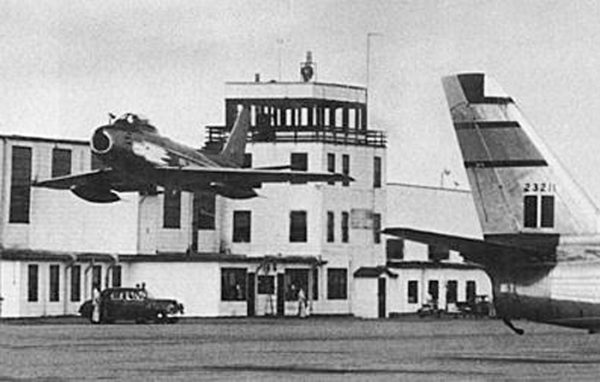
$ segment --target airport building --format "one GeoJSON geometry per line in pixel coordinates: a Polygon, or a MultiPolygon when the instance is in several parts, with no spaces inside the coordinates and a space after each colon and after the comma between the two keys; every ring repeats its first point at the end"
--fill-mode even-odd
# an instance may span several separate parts
{"type": "MultiPolygon", "coordinates": [[[[76,314],[82,302],[90,298],[93,287],[144,285],[156,297],[174,297],[184,304],[186,316],[213,316],[297,315],[299,290],[305,293],[312,314],[339,314],[376,317],[415,312],[431,294],[437,294],[440,305],[471,298],[472,294],[491,294],[489,281],[481,269],[440,248],[431,248],[384,238],[379,231],[386,225],[409,225],[404,210],[413,210],[418,195],[433,199],[457,198],[473,206],[468,195],[386,184],[386,134],[368,127],[366,88],[309,81],[295,82],[266,82],[226,83],[225,126],[208,126],[206,148],[219,150],[232,127],[239,107],[244,106],[252,111],[245,166],[256,168],[278,166],[303,171],[340,172],[352,177],[355,181],[331,184],[323,183],[266,184],[257,190],[260,197],[246,200],[227,199],[210,193],[163,192],[158,194],[122,193],[123,201],[111,204],[93,204],[81,200],[69,192],[30,187],[32,181],[87,171],[103,166],[91,153],[87,141],[0,135],[0,317],[16,317],[76,314]]],[[[440,210],[426,212],[433,217],[443,212],[461,212],[440,210]]]]}

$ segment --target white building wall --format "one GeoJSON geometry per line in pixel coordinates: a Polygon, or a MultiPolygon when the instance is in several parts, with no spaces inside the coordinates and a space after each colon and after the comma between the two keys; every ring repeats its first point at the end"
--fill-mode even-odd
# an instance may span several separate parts
{"type": "Polygon", "coordinates": [[[16,145],[32,148],[32,180],[42,180],[51,178],[52,149],[56,147],[72,149],[72,173],[81,173],[90,169],[91,155],[88,146],[74,144],[17,140],[7,140],[2,147],[2,199],[1,243],[6,248],[21,248],[63,251],[112,252],[135,253],[137,245],[137,194],[126,194],[121,202],[102,205],[86,202],[67,191],[52,190],[31,187],[29,223],[9,223],[11,164],[12,155],[11,146],[16,145]]]}
{"type": "Polygon", "coordinates": [[[352,311],[355,316],[363,318],[378,318],[378,302],[377,298],[378,288],[378,278],[355,278],[353,282],[354,287],[353,298],[353,306],[352,311]]]}

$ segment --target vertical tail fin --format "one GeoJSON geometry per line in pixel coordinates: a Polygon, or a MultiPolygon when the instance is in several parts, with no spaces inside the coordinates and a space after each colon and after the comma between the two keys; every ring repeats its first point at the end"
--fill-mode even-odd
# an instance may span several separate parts
{"type": "Polygon", "coordinates": [[[246,108],[242,108],[239,113],[237,118],[233,126],[228,139],[220,154],[225,160],[232,162],[240,166],[243,164],[244,160],[245,149],[250,122],[249,110],[246,108]]]}
{"type": "Polygon", "coordinates": [[[545,233],[560,234],[592,234],[597,232],[597,208],[591,200],[573,180],[543,143],[521,113],[512,98],[508,97],[493,80],[481,73],[469,73],[443,77],[442,82],[481,224],[484,234],[545,233]]]}

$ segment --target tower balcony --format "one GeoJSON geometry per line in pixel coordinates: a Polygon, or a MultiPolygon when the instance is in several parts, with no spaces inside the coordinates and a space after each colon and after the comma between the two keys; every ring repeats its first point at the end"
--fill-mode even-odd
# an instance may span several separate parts
{"type": "MultiPolygon", "coordinates": [[[[269,126],[264,128],[256,127],[252,127],[248,134],[248,143],[266,142],[305,143],[323,143],[339,145],[350,145],[383,148],[386,148],[386,134],[382,131],[323,126],[300,126],[296,127],[284,126],[269,126]]],[[[219,150],[227,139],[229,133],[226,126],[207,126],[205,146],[210,149],[219,150]]]]}

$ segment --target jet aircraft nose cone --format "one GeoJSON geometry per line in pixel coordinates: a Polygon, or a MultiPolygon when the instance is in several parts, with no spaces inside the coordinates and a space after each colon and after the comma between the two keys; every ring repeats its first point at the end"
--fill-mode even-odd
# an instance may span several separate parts
{"type": "Polygon", "coordinates": [[[106,153],[111,149],[113,144],[113,140],[106,128],[106,126],[103,126],[97,129],[96,129],[92,137],[91,142],[91,148],[94,153],[98,154],[102,154],[106,153]]]}

